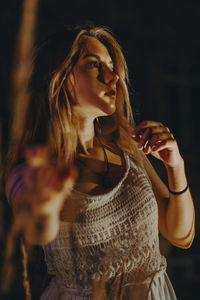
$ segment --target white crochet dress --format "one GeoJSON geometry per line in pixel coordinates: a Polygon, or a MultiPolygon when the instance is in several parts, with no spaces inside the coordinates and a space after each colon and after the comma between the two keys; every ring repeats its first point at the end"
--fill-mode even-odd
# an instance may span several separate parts
{"type": "Polygon", "coordinates": [[[39,300],[84,300],[95,299],[112,300],[116,299],[131,300],[176,300],[175,294],[166,272],[166,260],[160,253],[159,247],[158,224],[158,211],[156,199],[153,193],[151,183],[143,167],[142,167],[125,153],[126,171],[120,182],[109,192],[99,195],[89,195],[73,190],[71,201],[81,200],[83,204],[81,208],[78,222],[74,223],[61,222],[59,233],[55,240],[43,247],[47,266],[49,273],[55,276],[39,300]],[[101,285],[102,281],[106,283],[101,285]]]}

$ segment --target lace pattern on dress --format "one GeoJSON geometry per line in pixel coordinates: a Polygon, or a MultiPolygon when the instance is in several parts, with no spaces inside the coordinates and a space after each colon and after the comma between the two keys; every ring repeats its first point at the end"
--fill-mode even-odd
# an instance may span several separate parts
{"type": "Polygon", "coordinates": [[[47,264],[48,272],[64,283],[69,287],[83,287],[90,290],[92,286],[92,280],[105,278],[108,283],[113,281],[117,277],[123,276],[124,285],[131,284],[138,284],[146,282],[157,272],[162,269],[166,270],[166,263],[165,258],[161,256],[159,248],[158,223],[158,210],[155,197],[153,193],[150,181],[143,167],[125,153],[127,165],[126,171],[121,181],[110,192],[100,195],[87,195],[73,190],[69,201],[75,201],[79,198],[84,204],[80,211],[79,221],[75,223],[61,222],[59,233],[54,241],[43,247],[45,254],[45,259],[47,264]]]}

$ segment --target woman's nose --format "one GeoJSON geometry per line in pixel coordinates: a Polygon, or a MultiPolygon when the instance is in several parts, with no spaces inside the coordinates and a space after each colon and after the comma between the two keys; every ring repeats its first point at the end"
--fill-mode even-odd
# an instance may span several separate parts
{"type": "Polygon", "coordinates": [[[116,84],[119,79],[119,76],[113,71],[108,67],[106,66],[104,66],[103,75],[105,84],[116,84]]]}

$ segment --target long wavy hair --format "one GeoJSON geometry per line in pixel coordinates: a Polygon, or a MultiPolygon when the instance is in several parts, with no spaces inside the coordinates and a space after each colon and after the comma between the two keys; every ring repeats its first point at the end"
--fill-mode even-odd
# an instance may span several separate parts
{"type": "MultiPolygon", "coordinates": [[[[98,118],[99,122],[95,128],[101,127],[101,137],[104,144],[115,144],[123,151],[129,152],[137,161],[141,161],[140,155],[134,142],[131,137],[131,131],[133,130],[134,124],[130,102],[128,88],[129,81],[128,76],[128,71],[125,59],[120,46],[110,30],[104,27],[97,27],[89,25],[59,32],[55,34],[46,40],[36,51],[34,61],[34,69],[30,86],[31,97],[29,107],[27,112],[25,129],[20,144],[18,154],[13,154],[12,166],[21,160],[24,149],[28,146],[38,144],[46,144],[50,159],[56,163],[61,162],[67,164],[72,164],[77,151],[78,137],[78,130],[72,110],[70,96],[66,82],[71,70],[76,63],[87,36],[93,37],[100,41],[107,49],[114,63],[114,69],[119,78],[117,83],[116,110],[112,115],[98,118]]],[[[95,132],[97,135],[98,128],[95,132]]]]}

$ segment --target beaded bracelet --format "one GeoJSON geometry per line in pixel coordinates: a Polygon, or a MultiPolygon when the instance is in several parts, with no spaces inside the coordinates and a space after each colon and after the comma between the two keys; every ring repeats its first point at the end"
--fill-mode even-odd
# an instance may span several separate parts
{"type": "Polygon", "coordinates": [[[189,187],[188,183],[187,185],[182,191],[176,192],[170,190],[170,188],[168,188],[170,193],[174,195],[179,195],[185,193],[189,187]]]}

